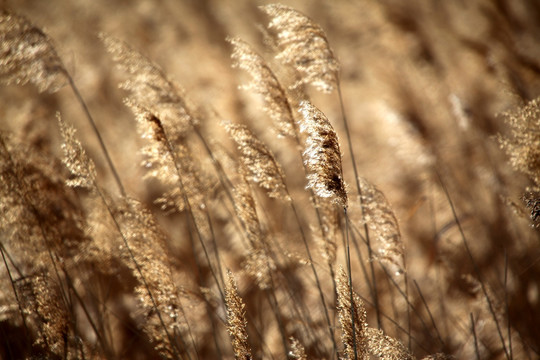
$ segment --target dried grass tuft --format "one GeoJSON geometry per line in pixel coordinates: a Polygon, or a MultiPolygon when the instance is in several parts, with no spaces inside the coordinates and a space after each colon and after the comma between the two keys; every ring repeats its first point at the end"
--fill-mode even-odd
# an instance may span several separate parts
{"type": "Polygon", "coordinates": [[[270,197],[284,200],[288,202],[292,200],[289,195],[285,183],[285,174],[270,149],[251,132],[246,126],[238,124],[226,123],[225,128],[237,144],[242,156],[242,163],[249,171],[249,179],[267,191],[270,197]]]}
{"type": "Polygon", "coordinates": [[[336,275],[339,321],[341,326],[342,336],[342,341],[345,347],[345,353],[348,359],[366,359],[368,355],[367,318],[367,314],[363,302],[355,292],[353,292],[352,299],[353,303],[351,303],[351,290],[348,277],[344,269],[340,266],[336,275]]]}
{"type": "Polygon", "coordinates": [[[312,189],[317,196],[331,199],[340,206],[347,207],[347,194],[342,171],[341,153],[337,136],[332,126],[329,121],[323,113],[308,101],[302,101],[299,110],[303,117],[300,127],[301,132],[307,133],[306,146],[304,152],[304,162],[309,172],[308,176],[308,183],[307,187],[312,189]]]}
{"type": "Polygon", "coordinates": [[[6,83],[26,84],[30,82],[37,86],[40,92],[55,92],[68,82],[68,75],[53,45],[52,41],[42,30],[35,26],[26,18],[9,12],[0,10],[0,81],[6,83]]]}
{"type": "Polygon", "coordinates": [[[245,306],[241,298],[238,293],[238,289],[232,273],[233,272],[227,271],[227,281],[225,289],[225,298],[227,310],[227,316],[228,332],[230,336],[236,360],[248,360],[252,359],[250,347],[248,343],[247,324],[245,316],[245,306]]]}
{"type": "Polygon", "coordinates": [[[252,76],[252,82],[242,88],[246,90],[250,90],[262,96],[265,104],[264,110],[271,118],[274,122],[280,136],[295,136],[295,126],[293,113],[286,92],[281,85],[273,72],[263,58],[252,49],[247,43],[238,38],[228,39],[233,46],[232,57],[234,61],[233,65],[247,71],[252,76]]]}
{"type": "Polygon", "coordinates": [[[272,18],[268,27],[277,31],[277,42],[280,52],[276,57],[286,64],[291,65],[301,74],[301,79],[292,86],[297,87],[303,84],[310,84],[314,86],[320,91],[329,93],[333,91],[338,81],[339,63],[330,47],[325,33],[319,25],[297,10],[282,4],[273,4],[260,7],[272,18]]]}
{"type": "Polygon", "coordinates": [[[89,189],[93,189],[96,185],[96,173],[95,166],[92,160],[89,158],[81,144],[75,135],[76,131],[74,127],[64,121],[61,117],[59,113],[57,113],[57,117],[60,129],[60,132],[64,141],[62,147],[64,154],[63,162],[70,172],[72,176],[70,179],[66,180],[66,185],[74,187],[80,187],[89,189]]]}

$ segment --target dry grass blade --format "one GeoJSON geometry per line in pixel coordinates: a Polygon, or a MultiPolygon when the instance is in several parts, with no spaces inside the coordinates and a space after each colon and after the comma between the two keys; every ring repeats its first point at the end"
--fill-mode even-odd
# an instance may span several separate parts
{"type": "Polygon", "coordinates": [[[343,178],[342,169],[341,153],[337,136],[331,124],[324,114],[308,101],[302,101],[299,110],[302,113],[303,119],[300,126],[300,130],[307,134],[306,143],[306,147],[304,151],[304,162],[309,172],[307,187],[312,189],[317,196],[331,199],[340,206],[347,207],[347,194],[343,178]]]}
{"type": "Polygon", "coordinates": [[[233,139],[237,144],[242,156],[242,162],[250,172],[249,179],[268,191],[270,197],[284,200],[288,202],[291,201],[285,183],[285,176],[281,167],[268,147],[261,141],[245,126],[238,124],[226,123],[225,127],[233,139]]]}
{"type": "Polygon", "coordinates": [[[246,90],[251,90],[263,97],[265,105],[264,109],[275,123],[280,136],[295,136],[295,125],[291,107],[286,93],[273,72],[263,58],[250,47],[247,43],[238,38],[228,39],[233,46],[233,51],[231,56],[234,61],[233,65],[247,71],[252,76],[252,83],[242,87],[246,90]]]}
{"type": "Polygon", "coordinates": [[[244,303],[238,293],[237,285],[232,273],[228,270],[227,275],[227,280],[225,290],[225,298],[227,310],[227,316],[228,332],[230,336],[236,360],[248,360],[252,359],[250,347],[248,343],[247,325],[247,321],[245,317],[244,303]]]}
{"type": "Polygon", "coordinates": [[[305,84],[310,84],[316,87],[319,91],[332,92],[337,85],[339,68],[339,63],[328,43],[326,35],[321,27],[299,11],[284,5],[272,4],[260,7],[272,18],[269,27],[277,31],[277,42],[281,52],[276,56],[282,61],[293,66],[303,77],[294,85],[295,87],[305,84]]]}
{"type": "Polygon", "coordinates": [[[68,76],[63,64],[58,56],[50,38],[41,30],[30,23],[26,18],[0,10],[0,81],[7,83],[25,84],[29,82],[34,83],[41,92],[47,91],[55,92],[68,82],[68,76]]]}

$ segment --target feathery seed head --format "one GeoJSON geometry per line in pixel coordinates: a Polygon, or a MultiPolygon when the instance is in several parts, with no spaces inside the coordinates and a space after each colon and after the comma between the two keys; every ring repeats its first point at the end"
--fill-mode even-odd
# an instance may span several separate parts
{"type": "Polygon", "coordinates": [[[26,18],[13,14],[4,11],[0,13],[0,82],[23,84],[31,82],[37,86],[40,92],[48,91],[55,92],[67,83],[67,73],[63,64],[58,56],[50,38],[41,30],[30,23],[26,18]]]}
{"type": "Polygon", "coordinates": [[[128,91],[130,101],[138,104],[157,116],[162,122],[166,130],[169,140],[174,143],[184,136],[187,131],[198,124],[196,118],[192,116],[184,97],[183,90],[178,85],[168,78],[160,67],[122,41],[101,33],[99,36],[106,48],[120,68],[130,75],[130,79],[123,82],[120,87],[128,91]]]}
{"type": "Polygon", "coordinates": [[[263,97],[265,105],[264,110],[276,124],[277,129],[280,136],[294,135],[294,119],[290,105],[286,93],[273,72],[263,58],[250,47],[247,43],[240,39],[236,38],[231,38],[227,40],[233,45],[233,52],[231,56],[234,61],[232,66],[240,68],[248,72],[252,78],[252,82],[248,85],[241,87],[247,90],[252,90],[263,97]]]}
{"type": "Polygon", "coordinates": [[[59,113],[57,113],[57,117],[64,142],[62,145],[62,149],[64,154],[63,162],[72,174],[72,178],[67,180],[66,184],[70,186],[87,188],[91,189],[95,186],[96,176],[95,166],[92,160],[89,158],[81,144],[75,135],[76,131],[71,125],[63,121],[59,113]]]}
{"type": "Polygon", "coordinates": [[[338,301],[338,307],[339,319],[342,331],[342,339],[348,359],[355,359],[355,348],[359,359],[366,359],[368,350],[367,345],[368,340],[366,336],[367,326],[367,313],[363,303],[359,296],[353,292],[351,304],[351,289],[348,277],[342,266],[340,266],[336,278],[338,301]],[[353,321],[354,323],[354,332],[353,329],[353,321]]]}
{"type": "Polygon", "coordinates": [[[268,195],[273,198],[278,198],[287,201],[291,201],[285,183],[285,176],[282,169],[269,148],[261,141],[245,126],[238,124],[226,123],[225,127],[233,139],[237,144],[242,156],[242,161],[250,173],[249,179],[268,191],[268,195]]]}
{"type": "Polygon", "coordinates": [[[238,293],[237,286],[231,271],[227,271],[227,281],[225,291],[225,299],[227,310],[227,319],[228,329],[236,359],[247,360],[252,359],[251,352],[248,342],[247,325],[247,321],[245,317],[245,305],[238,293]]]}
{"type": "Polygon", "coordinates": [[[300,112],[302,113],[303,119],[299,130],[307,134],[306,143],[306,147],[304,153],[304,162],[307,168],[310,172],[308,175],[308,188],[312,188],[316,195],[323,198],[330,198],[339,205],[347,208],[347,194],[342,172],[342,168],[341,153],[337,136],[329,121],[324,114],[308,101],[302,101],[300,104],[300,112]]]}
{"type": "Polygon", "coordinates": [[[281,4],[270,4],[260,8],[273,18],[268,27],[277,30],[277,40],[278,46],[282,51],[276,56],[286,64],[292,65],[302,76],[301,80],[292,86],[297,87],[303,84],[311,84],[318,90],[327,93],[332,92],[336,86],[338,81],[339,63],[328,43],[326,35],[321,27],[299,11],[281,4]]]}
{"type": "Polygon", "coordinates": [[[392,273],[396,276],[404,274],[406,270],[405,268],[404,247],[401,237],[398,221],[388,201],[382,192],[374,185],[369,182],[366,179],[358,178],[362,193],[361,196],[362,210],[358,209],[363,221],[373,233],[373,240],[372,247],[377,250],[373,252],[373,260],[377,260],[382,262],[389,266],[392,273]]]}

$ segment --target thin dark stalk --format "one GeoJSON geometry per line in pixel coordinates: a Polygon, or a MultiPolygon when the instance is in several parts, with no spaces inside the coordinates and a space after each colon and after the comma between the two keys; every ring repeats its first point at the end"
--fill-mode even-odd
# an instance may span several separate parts
{"type": "Polygon", "coordinates": [[[348,276],[349,288],[349,293],[351,308],[350,307],[351,319],[351,324],[353,341],[354,359],[358,360],[356,337],[355,312],[353,290],[352,274],[351,263],[350,251],[349,236],[349,220],[347,214],[347,209],[345,206],[343,209],[346,222],[345,233],[346,231],[346,259],[348,276]]]}
{"type": "Polygon", "coordinates": [[[8,265],[5,253],[6,251],[4,247],[3,243],[0,242],[0,250],[5,267],[9,277],[13,292],[17,302],[18,307],[22,320],[23,325],[25,342],[28,347],[32,346],[29,341],[30,337],[29,336],[29,331],[26,320],[26,317],[23,310],[21,301],[18,294],[15,284],[15,282],[12,276],[11,270],[8,265]]]}
{"type": "MultiPolygon", "coordinates": [[[[156,118],[155,121],[159,127],[164,136],[164,142],[171,157],[179,180],[179,189],[182,195],[183,200],[187,208],[187,212],[191,221],[196,230],[198,237],[200,243],[203,249],[205,256],[207,260],[210,271],[217,285],[222,301],[225,302],[225,296],[223,291],[222,286],[219,281],[215,271],[212,265],[208,251],[204,242],[195,218],[193,214],[191,204],[188,198],[183,184],[182,177],[182,172],[178,164],[175,149],[173,145],[170,141],[168,136],[165,131],[165,129],[161,123],[161,120],[156,118]]],[[[212,226],[209,221],[209,226],[212,226]]],[[[205,209],[207,208],[205,205],[205,209]]]]}
{"type": "MultiPolygon", "coordinates": [[[[72,309],[72,303],[64,288],[62,280],[57,266],[57,262],[48,241],[49,237],[45,229],[38,211],[31,199],[27,190],[28,186],[21,175],[18,172],[18,167],[14,160],[5,143],[4,139],[0,137],[0,142],[2,146],[3,150],[6,154],[15,178],[19,184],[20,194],[19,194],[22,200],[31,211],[38,224],[44,244],[50,259],[56,277],[58,281],[58,286],[65,306],[72,309]]],[[[107,358],[110,358],[110,353],[109,348],[99,332],[92,318],[86,313],[89,322],[96,335],[97,338],[104,351],[107,358]]],[[[74,311],[70,311],[70,315],[74,331],[77,329],[74,311]]],[[[69,280],[69,275],[63,268],[67,280],[69,280]]],[[[81,301],[81,307],[85,310],[85,304],[81,301]]],[[[75,289],[72,290],[76,293],[75,289]]]]}
{"type": "Polygon", "coordinates": [[[479,360],[481,359],[478,346],[477,336],[475,328],[474,320],[472,312],[471,314],[470,312],[471,330],[473,335],[476,358],[479,360]]]}
{"type": "MultiPolygon", "coordinates": [[[[402,333],[407,334],[407,329],[403,328],[394,318],[381,311],[381,317],[387,320],[395,326],[397,330],[401,331],[402,333]]],[[[430,351],[431,350],[427,349],[423,342],[415,337],[411,335],[411,339],[416,343],[418,347],[426,352],[426,353],[430,351]]],[[[364,297],[359,294],[357,294],[363,302],[367,305],[374,308],[374,304],[364,297]]]]}
{"type": "MultiPolygon", "coordinates": [[[[222,354],[221,347],[219,346],[219,342],[217,338],[217,334],[215,322],[212,316],[214,312],[211,306],[205,296],[201,296],[203,299],[207,310],[207,314],[209,318],[213,331],[212,331],[214,343],[216,347],[216,351],[219,355],[220,359],[222,354]]],[[[202,279],[202,275],[201,266],[198,259],[195,249],[195,245],[193,233],[191,226],[189,224],[189,218],[188,223],[187,229],[188,233],[188,238],[190,243],[190,247],[192,252],[192,257],[196,267],[198,280],[197,283],[200,283],[200,279],[202,279]]]]}
{"type": "Polygon", "coordinates": [[[507,333],[509,345],[509,351],[510,359],[513,359],[512,341],[511,332],[511,321],[509,312],[508,293],[507,289],[508,271],[508,255],[505,249],[505,256],[504,277],[504,281],[505,303],[505,309],[507,317],[507,333]]]}
{"type": "MultiPolygon", "coordinates": [[[[223,188],[233,207],[236,205],[230,190],[233,186],[230,180],[224,170],[221,164],[214,154],[208,143],[197,126],[193,126],[194,131],[197,136],[203,145],[212,162],[213,163],[223,188]]],[[[308,313],[304,312],[302,307],[298,308],[298,302],[300,301],[288,287],[286,290],[291,298],[298,300],[293,302],[295,310],[299,316],[302,311],[303,317],[307,318],[308,322],[313,323],[308,313]]],[[[277,263],[279,263],[274,253],[265,245],[265,252],[277,263]]],[[[239,219],[243,228],[246,229],[246,224],[240,219],[239,219]]],[[[291,288],[292,288],[288,277],[284,275],[285,280],[286,280],[291,288]]],[[[302,322],[307,330],[308,328],[304,320],[302,322]]],[[[275,299],[275,303],[277,304],[277,299],[275,299]]]]}
{"type": "Polygon", "coordinates": [[[151,301],[154,309],[155,310],[161,325],[167,337],[171,344],[174,355],[178,358],[180,357],[175,345],[175,341],[169,332],[167,326],[166,326],[161,313],[158,307],[155,299],[145,278],[140,265],[137,261],[129,243],[123,232],[121,227],[112,210],[106,200],[104,195],[100,189],[97,184],[94,183],[94,188],[97,192],[109,214],[125,245],[129,256],[133,263],[137,272],[138,273],[151,301]]]}
{"type": "MultiPolygon", "coordinates": [[[[356,256],[357,256],[363,272],[366,285],[368,286],[369,292],[372,298],[378,296],[374,294],[375,290],[374,285],[369,278],[372,273],[367,270],[364,263],[365,259],[362,256],[359,244],[355,235],[356,234],[363,242],[367,247],[367,242],[364,236],[362,236],[361,231],[349,221],[350,233],[350,237],[352,238],[352,242],[355,248],[356,252],[356,256]]],[[[369,262],[372,262],[368,256],[369,262]]]]}
{"type": "MultiPolygon", "coordinates": [[[[209,212],[205,210],[205,213],[207,221],[209,225],[209,229],[211,233],[211,237],[214,253],[216,260],[219,274],[222,284],[225,284],[223,272],[223,268],[221,262],[220,256],[219,255],[218,246],[215,235],[214,228],[212,224],[212,221],[209,212]]],[[[205,208],[206,210],[206,205],[205,208]]]]}
{"type": "MultiPolygon", "coordinates": [[[[106,344],[105,340],[102,337],[102,335],[93,320],[83,300],[75,288],[72,280],[68,273],[64,269],[64,274],[66,278],[68,286],[72,293],[73,293],[80,304],[83,311],[96,335],[98,338],[98,340],[104,344],[106,344]]],[[[112,351],[107,347],[103,349],[106,351],[106,357],[112,359],[112,351]]],[[[81,352],[83,355],[84,357],[84,352],[81,352]]],[[[74,324],[74,330],[76,327],[74,324]]]]}
{"type": "Polygon", "coordinates": [[[298,224],[301,235],[302,240],[306,250],[312,271],[314,275],[317,287],[327,323],[329,334],[333,344],[335,350],[337,349],[337,345],[335,339],[326,303],[322,289],[317,271],[315,267],[313,258],[311,254],[305,233],[301,224],[299,216],[296,208],[293,201],[291,199],[290,204],[292,209],[296,220],[298,224]]]}
{"type": "MultiPolygon", "coordinates": [[[[356,186],[358,193],[362,216],[363,219],[365,211],[362,196],[362,191],[359,180],[359,174],[358,172],[350,134],[349,126],[345,110],[343,98],[340,85],[339,76],[336,76],[336,81],[341,113],[348,145],[349,152],[353,168],[356,186]]],[[[374,290],[372,294],[375,305],[378,329],[382,328],[377,290],[375,271],[373,262],[370,262],[371,280],[372,281],[374,290]]],[[[373,255],[368,226],[364,221],[364,231],[368,249],[369,257],[371,259],[373,255]]]]}
{"type": "MultiPolygon", "coordinates": [[[[426,331],[429,331],[427,324],[426,324],[417,308],[409,301],[408,294],[401,289],[397,283],[393,278],[388,270],[383,264],[379,262],[379,264],[385,273],[389,281],[398,291],[400,295],[404,298],[407,303],[409,309],[412,309],[417,316],[426,331]]],[[[410,325],[409,328],[409,334],[408,334],[410,337],[410,325]]]]}
{"type": "Polygon", "coordinates": [[[442,346],[445,347],[445,344],[442,338],[435,322],[431,311],[421,290],[419,286],[416,281],[417,280],[413,280],[413,282],[422,301],[430,318],[432,325],[435,331],[436,331],[437,337],[442,346]]]}
{"type": "Polygon", "coordinates": [[[272,285],[272,290],[265,290],[268,300],[273,312],[280,330],[280,335],[282,343],[285,353],[285,359],[288,358],[289,350],[285,328],[280,315],[278,308],[278,304],[277,299],[275,296],[275,288],[272,280],[271,279],[272,285]]]}
{"type": "Polygon", "coordinates": [[[113,163],[105,144],[94,120],[86,104],[74,82],[71,76],[66,72],[66,76],[69,82],[69,84],[74,94],[82,108],[99,142],[101,148],[104,154],[107,163],[114,177],[116,183],[122,196],[125,197],[126,193],[117,171],[113,163]]]}
{"type": "Polygon", "coordinates": [[[471,251],[468,245],[468,242],[455,209],[454,205],[447,188],[444,183],[440,174],[437,170],[436,172],[437,176],[440,183],[445,193],[447,199],[451,208],[454,218],[459,230],[467,254],[472,264],[477,277],[479,282],[481,286],[482,291],[486,300],[491,314],[495,323],[497,330],[502,346],[504,352],[507,359],[510,359],[510,355],[507,348],[502,332],[501,327],[498,320],[491,300],[487,293],[487,290],[479,269],[475,261],[471,251]]]}

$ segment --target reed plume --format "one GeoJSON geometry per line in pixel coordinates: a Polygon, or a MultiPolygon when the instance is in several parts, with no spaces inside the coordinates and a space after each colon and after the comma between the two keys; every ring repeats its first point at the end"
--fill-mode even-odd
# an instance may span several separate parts
{"type": "Polygon", "coordinates": [[[509,94],[517,92],[524,100],[537,97],[540,64],[536,12],[521,11],[534,0],[501,0],[486,8],[484,0],[474,0],[465,10],[455,2],[428,8],[415,1],[397,7],[395,1],[333,2],[311,9],[304,0],[264,6],[260,13],[252,2],[182,1],[174,2],[135,0],[122,9],[109,2],[74,2],[50,1],[9,1],[16,10],[52,28],[49,33],[21,16],[0,11],[0,359],[167,359],[413,359],[438,360],[456,358],[502,360],[537,358],[538,350],[538,234],[540,223],[539,98],[496,118],[492,112],[514,103],[509,94]],[[83,146],[94,142],[88,126],[78,123],[77,100],[89,116],[63,55],[70,56],[104,136],[116,142],[114,156],[130,178],[129,194],[110,190],[105,161],[83,146]],[[136,43],[145,56],[123,42],[102,34],[99,42],[88,23],[136,43]],[[199,110],[173,78],[173,71],[210,110],[199,110]],[[412,142],[430,151],[430,163],[408,165],[419,153],[406,144],[412,142]],[[522,199],[524,208],[508,200],[530,222],[514,218],[501,199],[522,199]],[[344,122],[339,127],[318,110],[341,108],[344,122]],[[264,35],[250,33],[248,16],[267,23],[264,35]],[[121,68],[121,91],[111,86],[111,66],[121,68]],[[278,139],[259,124],[255,132],[248,124],[268,117],[268,130],[290,139],[278,139]],[[336,93],[304,102],[310,90],[336,93]],[[393,209],[375,183],[388,190],[398,207],[393,209]],[[343,73],[328,40],[332,38],[343,62],[343,73]],[[342,89],[362,100],[345,104],[342,89]],[[288,6],[300,6],[314,16],[313,20],[288,6]],[[245,93],[236,91],[236,75],[243,79],[245,93]],[[354,124],[348,125],[344,107],[349,104],[354,124]],[[408,276],[414,277],[415,293],[408,293],[408,276]],[[491,141],[497,132],[502,151],[491,141]],[[245,43],[238,35],[263,42],[245,43]],[[128,108],[118,109],[121,96],[128,108]],[[219,125],[223,117],[234,124],[219,125]]]}
{"type": "Polygon", "coordinates": [[[341,265],[336,275],[339,321],[341,325],[342,336],[342,340],[345,347],[345,353],[348,359],[368,359],[368,354],[367,320],[367,314],[363,302],[355,292],[350,288],[348,275],[341,265]],[[353,293],[351,304],[351,292],[353,293]]]}
{"type": "Polygon", "coordinates": [[[63,162],[70,172],[72,177],[66,180],[66,185],[74,187],[80,187],[88,189],[93,189],[96,185],[96,173],[95,166],[92,160],[87,156],[86,152],[75,135],[76,131],[74,127],[64,121],[59,113],[56,113],[63,142],[61,146],[64,153],[63,162]]]}
{"type": "Polygon", "coordinates": [[[242,264],[247,273],[256,279],[257,285],[262,289],[268,289],[271,285],[271,278],[270,274],[276,267],[274,262],[268,254],[268,245],[260,223],[256,208],[255,200],[252,194],[247,178],[247,170],[241,163],[238,173],[239,174],[237,182],[232,190],[236,215],[240,220],[248,241],[248,246],[246,250],[246,259],[242,264]]]}
{"type": "Polygon", "coordinates": [[[533,180],[537,187],[540,187],[540,121],[540,98],[537,98],[525,104],[514,111],[503,113],[503,118],[510,128],[510,134],[506,136],[499,135],[498,139],[501,146],[507,153],[510,158],[511,165],[518,171],[522,172],[528,176],[533,180]]]}
{"type": "Polygon", "coordinates": [[[522,200],[529,212],[529,217],[532,224],[535,228],[540,228],[540,191],[540,120],[540,98],[536,98],[515,110],[503,113],[503,117],[505,121],[510,128],[510,134],[504,136],[499,134],[498,139],[500,145],[506,152],[509,157],[510,163],[514,169],[527,175],[533,182],[535,186],[526,188],[522,196],[522,200]]]}
{"type": "Polygon", "coordinates": [[[8,84],[13,83],[20,84],[33,83],[40,92],[54,92],[58,90],[68,82],[68,75],[63,64],[58,55],[49,36],[25,18],[21,16],[3,10],[0,14],[0,81],[8,84]]]}
{"type": "Polygon", "coordinates": [[[243,89],[252,91],[262,96],[264,100],[264,110],[274,122],[280,136],[295,136],[296,132],[295,129],[296,125],[290,104],[285,90],[281,85],[274,73],[265,61],[252,47],[242,40],[237,38],[232,38],[228,40],[233,46],[233,51],[231,56],[234,61],[232,66],[240,68],[248,72],[251,76],[252,80],[248,85],[242,86],[243,89]]]}
{"type": "Polygon", "coordinates": [[[170,263],[166,253],[165,236],[159,228],[152,214],[138,201],[127,198],[120,202],[116,202],[113,210],[115,218],[122,230],[122,235],[129,246],[129,250],[120,242],[120,255],[124,262],[131,270],[138,282],[135,291],[144,312],[142,326],[158,352],[168,358],[178,358],[178,351],[188,351],[179,347],[181,337],[185,336],[186,324],[181,323],[183,311],[179,295],[179,291],[172,276],[170,263]]]}
{"type": "Polygon", "coordinates": [[[197,126],[198,120],[191,113],[185,100],[185,96],[181,87],[168,78],[161,68],[143,55],[123,42],[103,33],[98,35],[120,69],[130,75],[128,79],[120,84],[121,88],[128,91],[130,102],[144,108],[161,120],[171,143],[177,143],[192,126],[197,126]]]}
{"type": "Polygon", "coordinates": [[[156,179],[165,186],[165,193],[156,199],[156,203],[164,210],[183,211],[190,207],[186,201],[196,204],[203,202],[205,194],[204,189],[210,186],[199,173],[199,169],[194,162],[189,148],[185,143],[185,138],[174,130],[171,137],[177,141],[173,144],[166,129],[174,129],[165,126],[160,118],[149,109],[130,100],[125,100],[126,105],[134,112],[138,132],[145,143],[140,151],[143,156],[142,166],[146,169],[145,179],[156,179]]]}
{"type": "Polygon", "coordinates": [[[302,345],[299,340],[293,337],[290,338],[291,346],[290,357],[294,359],[301,360],[307,360],[308,358],[305,352],[305,348],[302,345]]]}
{"type": "Polygon", "coordinates": [[[357,209],[357,212],[350,211],[351,217],[355,218],[355,214],[362,213],[359,224],[366,224],[370,231],[371,237],[371,245],[374,250],[371,261],[379,261],[390,266],[394,275],[399,275],[405,273],[404,248],[398,222],[393,211],[384,194],[379,189],[364,178],[360,178],[359,181],[362,191],[361,195],[362,199],[356,204],[362,204],[362,209],[357,209]]]}
{"type": "Polygon", "coordinates": [[[308,101],[301,101],[299,110],[303,117],[300,127],[301,132],[307,133],[306,146],[304,152],[304,162],[309,172],[308,176],[308,183],[307,187],[312,189],[317,196],[324,198],[329,198],[334,202],[340,206],[347,207],[347,194],[342,171],[341,153],[337,136],[332,126],[329,121],[323,113],[308,101]]]}
{"type": "Polygon", "coordinates": [[[383,360],[414,360],[415,358],[405,346],[399,341],[391,337],[384,334],[382,330],[367,328],[365,333],[369,350],[369,353],[383,360]]]}
{"type": "Polygon", "coordinates": [[[46,91],[55,92],[65,84],[69,84],[94,132],[121,193],[126,194],[118,174],[95,122],[87,106],[73,80],[66,69],[52,44],[52,40],[40,29],[33,25],[25,18],[2,10],[0,17],[0,82],[24,84],[30,82],[34,83],[40,92],[46,91]]]}
{"type": "Polygon", "coordinates": [[[228,270],[227,275],[227,280],[225,290],[225,298],[227,310],[227,316],[228,332],[230,336],[236,360],[248,360],[252,359],[250,347],[248,342],[247,323],[245,316],[244,304],[238,293],[237,285],[232,273],[228,270]]]}
{"type": "Polygon", "coordinates": [[[288,202],[292,200],[289,195],[285,184],[285,174],[270,149],[251,132],[246,126],[238,124],[226,123],[225,128],[237,144],[238,148],[242,155],[242,162],[249,171],[249,179],[267,191],[268,196],[284,200],[288,202]]]}
{"type": "Polygon", "coordinates": [[[328,93],[333,91],[338,82],[339,63],[330,47],[325,33],[319,25],[297,10],[282,4],[273,4],[260,7],[272,18],[269,27],[277,32],[277,44],[280,50],[276,57],[284,63],[290,65],[300,73],[301,77],[292,87],[298,87],[304,84],[310,84],[320,91],[328,93]]]}
{"type": "Polygon", "coordinates": [[[25,330],[26,341],[33,351],[45,357],[59,357],[77,353],[78,344],[73,340],[78,330],[78,321],[73,312],[77,302],[67,294],[78,296],[71,277],[85,259],[83,251],[87,247],[89,240],[82,231],[83,215],[78,202],[72,191],[64,185],[65,179],[59,163],[55,160],[38,153],[36,149],[15,142],[1,133],[0,139],[0,232],[2,255],[7,271],[15,273],[17,277],[9,276],[25,330]],[[6,263],[6,255],[10,259],[11,267],[6,263]]]}

